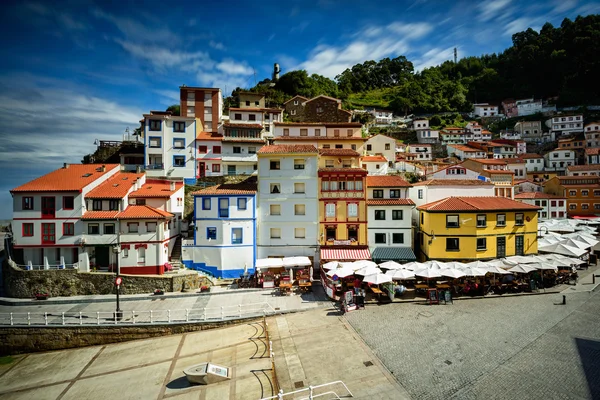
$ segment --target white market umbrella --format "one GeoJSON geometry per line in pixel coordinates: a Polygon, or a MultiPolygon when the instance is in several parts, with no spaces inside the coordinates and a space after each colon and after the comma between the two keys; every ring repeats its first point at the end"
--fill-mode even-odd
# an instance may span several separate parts
{"type": "Polygon", "coordinates": [[[434,260],[430,260],[432,261],[428,261],[424,264],[428,265],[429,270],[430,269],[434,269],[438,270],[450,268],[449,267],[447,263],[434,260]]]}
{"type": "Polygon", "coordinates": [[[498,266],[490,266],[486,268],[488,272],[495,274],[511,274],[508,271],[498,266]]]}
{"type": "Polygon", "coordinates": [[[428,269],[422,269],[418,271],[415,271],[415,276],[426,278],[436,278],[441,277],[440,270],[438,269],[432,269],[426,268],[428,269]]]}
{"type": "Polygon", "coordinates": [[[582,234],[578,232],[579,233],[573,234],[564,235],[564,237],[570,238],[575,240],[587,243],[592,246],[594,246],[600,242],[593,237],[586,234],[582,234]]]}
{"type": "Polygon", "coordinates": [[[507,261],[510,263],[514,263],[515,264],[532,262],[527,257],[523,256],[515,255],[517,256],[510,256],[505,259],[507,261]]]}
{"type": "Polygon", "coordinates": [[[514,273],[521,273],[526,274],[524,273],[529,273],[536,270],[536,268],[530,266],[525,264],[520,264],[508,269],[509,272],[514,273]]]}
{"type": "Polygon", "coordinates": [[[509,268],[515,265],[504,262],[506,261],[502,259],[496,259],[498,260],[494,260],[487,263],[489,264],[487,265],[502,268],[509,268]]]}
{"type": "Polygon", "coordinates": [[[353,262],[354,266],[355,264],[355,270],[365,267],[378,267],[377,263],[374,262],[369,260],[358,260],[353,262]]]}
{"type": "Polygon", "coordinates": [[[392,278],[391,276],[379,273],[374,273],[376,274],[371,274],[364,277],[363,282],[374,284],[378,285],[383,283],[392,282],[392,278]]]}
{"type": "Polygon", "coordinates": [[[404,269],[398,269],[396,270],[388,270],[385,275],[391,276],[393,280],[415,279],[415,272],[404,269]]]}
{"type": "Polygon", "coordinates": [[[379,265],[380,268],[382,268],[390,270],[394,270],[403,269],[403,265],[398,263],[394,261],[387,261],[380,264],[379,265]]]}
{"type": "Polygon", "coordinates": [[[344,278],[348,276],[350,276],[354,274],[354,270],[350,268],[344,267],[340,268],[334,269],[328,271],[326,274],[327,276],[332,277],[336,275],[340,278],[344,278]]]}
{"type": "Polygon", "coordinates": [[[375,274],[380,274],[383,272],[378,267],[368,266],[367,266],[355,271],[355,274],[365,276],[375,274]]]}
{"type": "Polygon", "coordinates": [[[469,266],[468,265],[468,264],[456,261],[446,262],[449,268],[459,269],[463,269],[469,266]]]}
{"type": "Polygon", "coordinates": [[[426,268],[428,268],[428,264],[412,261],[414,262],[409,262],[405,264],[403,264],[403,268],[406,269],[410,270],[415,271],[426,268]]]}
{"type": "Polygon", "coordinates": [[[569,257],[564,255],[558,254],[547,254],[548,259],[555,259],[562,262],[568,263],[569,266],[574,264],[577,265],[586,264],[586,261],[577,258],[569,257]]]}
{"type": "Polygon", "coordinates": [[[594,245],[591,245],[586,242],[581,241],[571,238],[562,239],[559,243],[575,247],[582,249],[588,249],[592,247],[594,245]]]}
{"type": "Polygon", "coordinates": [[[487,262],[486,262],[478,260],[476,261],[475,261],[467,263],[467,266],[471,268],[477,268],[484,269],[491,265],[487,262]]]}
{"type": "Polygon", "coordinates": [[[579,257],[588,252],[586,250],[571,246],[560,243],[554,243],[554,244],[542,247],[538,247],[538,251],[554,253],[561,254],[569,256],[579,257]]]}
{"type": "Polygon", "coordinates": [[[469,266],[462,270],[465,274],[467,276],[471,276],[475,277],[480,276],[485,276],[488,272],[486,269],[482,268],[475,267],[471,267],[469,266]]]}
{"type": "Polygon", "coordinates": [[[255,264],[256,268],[260,269],[279,268],[283,267],[283,259],[281,258],[264,258],[262,259],[257,259],[255,264]]]}
{"type": "Polygon", "coordinates": [[[337,261],[331,261],[323,265],[322,268],[326,270],[329,270],[338,268],[339,264],[339,262],[337,261]]]}
{"type": "Polygon", "coordinates": [[[556,272],[558,269],[557,265],[552,262],[544,262],[546,263],[542,263],[528,264],[528,266],[532,267],[538,270],[552,270],[556,272]]]}
{"type": "Polygon", "coordinates": [[[309,258],[304,256],[297,256],[295,257],[286,257],[282,259],[283,266],[286,267],[299,267],[308,266],[312,265],[312,264],[309,258]]]}
{"type": "Polygon", "coordinates": [[[466,275],[464,272],[455,268],[446,268],[448,269],[444,269],[437,271],[439,272],[441,276],[448,277],[455,279],[461,278],[462,277],[466,275]]]}

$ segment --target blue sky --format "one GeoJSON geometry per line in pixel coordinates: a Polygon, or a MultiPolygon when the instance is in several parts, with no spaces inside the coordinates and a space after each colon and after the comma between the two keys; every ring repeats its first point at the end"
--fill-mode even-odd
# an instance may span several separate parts
{"type": "Polygon", "coordinates": [[[135,128],[142,113],[177,103],[179,85],[220,87],[228,95],[236,86],[249,87],[269,76],[274,62],[281,64],[282,73],[299,68],[333,78],[348,67],[366,60],[404,55],[420,69],[451,59],[453,47],[458,47],[459,57],[502,51],[511,44],[511,35],[530,27],[538,30],[547,20],[558,26],[563,19],[600,12],[600,3],[581,0],[543,0],[433,1],[427,0],[405,1],[266,0],[255,2],[173,1],[169,2],[87,1],[4,1],[0,21],[3,61],[0,65],[0,202],[0,220],[11,217],[10,189],[61,166],[63,162],[79,163],[84,154],[94,152],[94,139],[119,140],[127,127],[135,128]]]}

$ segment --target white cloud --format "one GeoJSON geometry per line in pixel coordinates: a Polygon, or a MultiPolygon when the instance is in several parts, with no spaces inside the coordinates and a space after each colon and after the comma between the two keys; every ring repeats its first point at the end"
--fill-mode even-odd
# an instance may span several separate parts
{"type": "Polygon", "coordinates": [[[193,52],[187,52],[174,50],[170,48],[161,47],[157,45],[151,45],[137,44],[132,42],[119,39],[114,40],[127,51],[133,55],[149,62],[159,71],[165,72],[170,68],[177,67],[185,71],[193,71],[199,68],[211,68],[215,65],[214,61],[210,58],[209,54],[201,51],[193,52]]]}
{"type": "Polygon", "coordinates": [[[249,75],[253,73],[253,69],[244,63],[237,62],[231,59],[225,59],[215,66],[219,70],[227,74],[232,75],[249,75]]]}
{"type": "Polygon", "coordinates": [[[535,26],[536,20],[531,18],[522,17],[514,20],[508,23],[505,28],[504,33],[505,36],[509,36],[518,32],[524,31],[530,27],[535,30],[539,30],[539,27],[535,26]]]}
{"type": "Polygon", "coordinates": [[[506,7],[510,4],[511,0],[491,0],[493,1],[481,2],[478,8],[480,12],[480,19],[485,22],[493,19],[498,16],[500,12],[505,10],[506,7]]]}
{"type": "Polygon", "coordinates": [[[365,28],[356,34],[351,42],[342,46],[320,45],[316,47],[310,52],[308,60],[301,63],[298,67],[306,70],[310,73],[317,73],[332,78],[357,63],[362,63],[367,60],[378,60],[387,56],[394,56],[408,52],[410,41],[418,39],[428,34],[434,27],[427,23],[411,23],[407,24],[393,23],[383,28],[370,26],[365,28]]]}
{"type": "Polygon", "coordinates": [[[414,61],[414,67],[415,71],[422,71],[423,69],[438,65],[448,60],[452,60],[454,56],[454,46],[443,49],[444,48],[433,48],[428,51],[414,61]]]}
{"type": "Polygon", "coordinates": [[[220,42],[217,42],[213,40],[210,40],[209,42],[209,46],[217,50],[225,50],[225,46],[220,42]]]}
{"type": "Polygon", "coordinates": [[[171,90],[161,90],[157,89],[153,91],[158,94],[163,98],[161,102],[161,103],[170,105],[175,103],[179,103],[180,101],[180,93],[179,91],[171,90]]]}
{"type": "Polygon", "coordinates": [[[555,8],[554,6],[553,12],[559,14],[563,14],[568,11],[576,7],[579,1],[575,0],[556,0],[555,2],[554,0],[555,8]]]}

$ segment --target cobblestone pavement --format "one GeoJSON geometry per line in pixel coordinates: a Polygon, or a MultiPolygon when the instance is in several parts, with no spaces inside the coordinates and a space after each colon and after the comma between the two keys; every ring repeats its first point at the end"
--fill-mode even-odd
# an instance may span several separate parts
{"type": "Polygon", "coordinates": [[[600,291],[567,293],[567,304],[562,306],[562,294],[458,301],[450,305],[400,304],[373,306],[347,314],[346,318],[367,344],[414,399],[439,399],[443,398],[472,399],[600,399],[600,291]]]}

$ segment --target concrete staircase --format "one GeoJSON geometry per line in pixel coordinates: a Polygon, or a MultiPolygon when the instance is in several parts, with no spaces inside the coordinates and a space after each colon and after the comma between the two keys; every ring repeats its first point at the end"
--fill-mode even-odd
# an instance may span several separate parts
{"type": "Polygon", "coordinates": [[[171,264],[175,267],[179,267],[181,264],[181,256],[182,240],[180,235],[176,239],[175,244],[171,252],[170,259],[171,264]]]}

